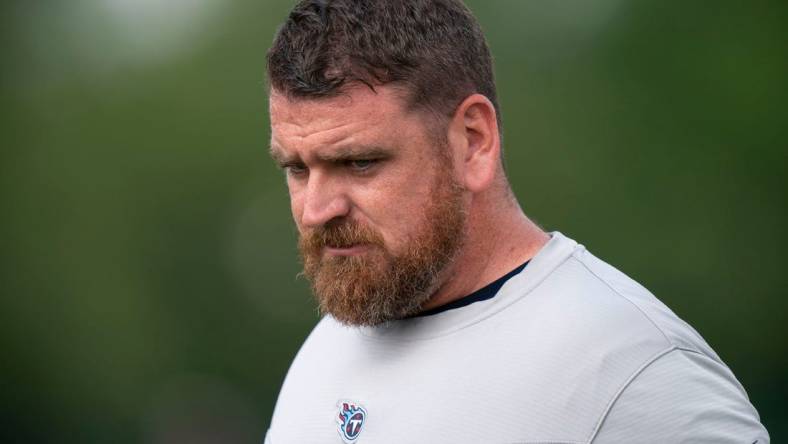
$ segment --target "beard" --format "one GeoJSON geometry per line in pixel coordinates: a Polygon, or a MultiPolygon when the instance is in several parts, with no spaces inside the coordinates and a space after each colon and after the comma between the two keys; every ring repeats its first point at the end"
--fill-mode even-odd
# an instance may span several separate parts
{"type": "Polygon", "coordinates": [[[330,315],[343,324],[355,326],[371,326],[416,315],[440,286],[441,274],[452,262],[463,243],[466,217],[463,206],[462,189],[448,173],[439,171],[435,192],[422,215],[423,219],[417,231],[409,237],[402,251],[396,254],[386,248],[381,234],[374,229],[344,218],[303,233],[299,240],[299,249],[304,266],[304,273],[310,282],[321,313],[330,315]],[[326,247],[349,247],[363,244],[366,248],[361,254],[350,256],[326,256],[322,253],[326,247]]]}

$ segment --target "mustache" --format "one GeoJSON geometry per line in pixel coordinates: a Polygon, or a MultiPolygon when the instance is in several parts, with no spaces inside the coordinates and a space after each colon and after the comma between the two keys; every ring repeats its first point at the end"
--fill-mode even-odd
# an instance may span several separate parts
{"type": "Polygon", "coordinates": [[[307,252],[320,252],[324,247],[346,248],[361,244],[369,244],[377,246],[383,246],[383,238],[377,231],[369,227],[364,226],[356,222],[347,220],[340,222],[327,224],[319,227],[309,229],[301,234],[299,241],[299,246],[302,251],[307,252]]]}

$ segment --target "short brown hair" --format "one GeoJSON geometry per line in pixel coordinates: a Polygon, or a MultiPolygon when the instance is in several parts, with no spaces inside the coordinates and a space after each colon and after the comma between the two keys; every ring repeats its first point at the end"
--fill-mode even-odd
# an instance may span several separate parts
{"type": "Polygon", "coordinates": [[[459,0],[302,0],[294,7],[285,23],[281,26],[267,55],[268,78],[272,89],[293,98],[310,98],[331,97],[342,93],[349,84],[362,83],[374,90],[376,85],[392,84],[404,86],[409,107],[427,110],[443,118],[451,117],[459,103],[473,93],[484,94],[496,108],[500,130],[500,112],[497,101],[491,55],[480,26],[467,7],[459,0]]]}

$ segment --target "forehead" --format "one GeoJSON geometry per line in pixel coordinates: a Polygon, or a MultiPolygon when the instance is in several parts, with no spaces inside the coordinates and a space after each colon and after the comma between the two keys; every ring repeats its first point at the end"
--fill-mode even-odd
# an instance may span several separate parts
{"type": "Polygon", "coordinates": [[[269,105],[272,116],[290,118],[319,109],[323,110],[330,109],[338,111],[350,112],[356,110],[374,110],[384,114],[391,113],[404,112],[405,108],[404,94],[397,88],[390,86],[378,86],[373,90],[366,86],[351,86],[339,94],[328,97],[292,97],[272,89],[270,94],[269,105]]]}
{"type": "Polygon", "coordinates": [[[374,91],[364,86],[350,88],[347,92],[335,97],[314,99],[290,98],[273,90],[269,100],[270,119],[271,123],[272,149],[296,148],[303,145],[315,145],[328,146],[344,142],[351,143],[366,143],[382,136],[399,138],[416,136],[424,132],[423,118],[418,117],[420,113],[408,111],[401,92],[395,88],[384,86],[377,87],[374,91]]]}

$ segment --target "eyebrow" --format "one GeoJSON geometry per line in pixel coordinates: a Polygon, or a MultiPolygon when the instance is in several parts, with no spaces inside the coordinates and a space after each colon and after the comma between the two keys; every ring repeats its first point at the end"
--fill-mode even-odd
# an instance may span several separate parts
{"type": "Polygon", "coordinates": [[[353,147],[345,147],[334,150],[329,153],[317,153],[315,156],[318,160],[329,163],[337,163],[349,160],[369,159],[378,158],[390,158],[393,154],[392,150],[377,146],[368,147],[364,146],[355,146],[353,147]]]}
{"type": "MultiPolygon", "coordinates": [[[[393,150],[378,146],[350,146],[340,148],[328,153],[316,153],[315,157],[318,161],[328,163],[340,163],[351,160],[372,159],[387,159],[393,156],[393,150]]],[[[269,152],[274,161],[281,166],[287,165],[296,162],[302,162],[298,156],[288,156],[279,149],[271,145],[269,152]]]]}
{"type": "Polygon", "coordinates": [[[269,146],[269,154],[276,164],[277,163],[280,167],[288,163],[293,161],[273,145],[269,146]]]}

